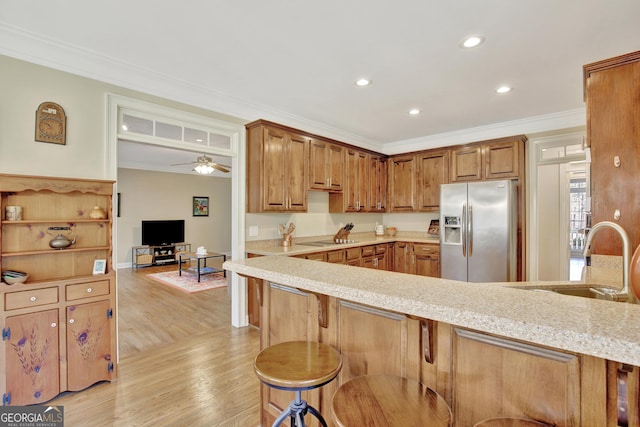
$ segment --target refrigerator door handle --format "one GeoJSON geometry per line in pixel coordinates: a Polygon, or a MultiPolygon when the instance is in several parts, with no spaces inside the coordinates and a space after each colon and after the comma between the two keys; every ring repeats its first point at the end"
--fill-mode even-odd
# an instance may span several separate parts
{"type": "Polygon", "coordinates": [[[468,249],[469,257],[473,256],[473,209],[471,204],[469,204],[468,209],[468,225],[467,227],[469,239],[469,245],[468,249]]]}
{"type": "Polygon", "coordinates": [[[467,214],[466,216],[467,211],[467,207],[466,203],[464,203],[462,208],[462,212],[461,217],[462,215],[461,231],[462,249],[462,253],[463,257],[466,257],[466,246],[467,240],[466,236],[467,214]]]}

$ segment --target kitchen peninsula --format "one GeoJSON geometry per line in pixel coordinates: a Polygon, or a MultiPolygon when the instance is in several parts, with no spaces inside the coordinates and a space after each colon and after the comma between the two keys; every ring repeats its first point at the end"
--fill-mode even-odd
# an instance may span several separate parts
{"type": "MultiPolygon", "coordinates": [[[[635,425],[640,422],[638,411],[638,367],[640,363],[640,306],[529,290],[562,285],[557,282],[482,283],[469,283],[311,261],[285,256],[265,256],[249,259],[226,262],[223,267],[261,282],[262,347],[293,339],[322,341],[334,346],[343,354],[343,369],[337,381],[307,396],[311,404],[327,412],[332,393],[338,385],[358,375],[382,373],[398,375],[419,380],[442,395],[452,408],[456,426],[468,426],[482,419],[498,416],[522,416],[560,426],[610,425],[624,415],[635,425]],[[617,388],[620,380],[624,390],[617,388]]],[[[263,389],[262,418],[265,426],[288,402],[288,396],[263,389]]]]}

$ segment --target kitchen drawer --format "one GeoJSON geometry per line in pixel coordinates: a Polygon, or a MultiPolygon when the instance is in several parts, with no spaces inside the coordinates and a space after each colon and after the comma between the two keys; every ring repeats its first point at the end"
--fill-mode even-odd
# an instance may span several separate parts
{"type": "Polygon", "coordinates": [[[58,287],[53,287],[51,288],[47,288],[24,291],[16,292],[10,292],[5,294],[5,310],[12,310],[50,304],[58,302],[58,287]]]}
{"type": "Polygon", "coordinates": [[[346,256],[347,260],[353,260],[360,259],[361,255],[361,251],[359,247],[354,247],[356,248],[347,248],[346,251],[346,256]]]}
{"type": "Polygon", "coordinates": [[[69,301],[96,296],[109,295],[109,280],[103,280],[101,281],[96,281],[92,282],[69,285],[66,286],[66,300],[69,301]]]}
{"type": "Polygon", "coordinates": [[[333,263],[343,263],[345,260],[345,251],[343,250],[339,250],[337,251],[331,251],[327,253],[327,261],[333,263]]]}
{"type": "Polygon", "coordinates": [[[381,244],[375,246],[375,253],[378,255],[386,253],[387,249],[387,244],[381,244]]]}
{"type": "Polygon", "coordinates": [[[439,254],[440,250],[438,245],[433,244],[429,244],[413,243],[413,253],[417,255],[423,254],[424,255],[435,254],[439,254]]]}
{"type": "Polygon", "coordinates": [[[362,257],[369,257],[374,255],[375,251],[375,246],[365,246],[363,247],[362,248],[362,257]]]}

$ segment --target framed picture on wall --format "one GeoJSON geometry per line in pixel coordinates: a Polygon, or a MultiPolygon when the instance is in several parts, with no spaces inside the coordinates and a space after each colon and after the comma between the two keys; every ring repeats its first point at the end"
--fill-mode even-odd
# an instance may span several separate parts
{"type": "Polygon", "coordinates": [[[193,216],[209,216],[209,197],[205,197],[193,196],[193,216]]]}

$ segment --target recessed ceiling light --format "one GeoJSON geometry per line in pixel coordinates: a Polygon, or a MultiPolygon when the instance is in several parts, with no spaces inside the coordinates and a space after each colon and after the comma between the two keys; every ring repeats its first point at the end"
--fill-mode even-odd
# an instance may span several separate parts
{"type": "Polygon", "coordinates": [[[474,36],[469,36],[464,39],[461,43],[461,46],[465,48],[471,48],[476,47],[483,43],[484,41],[484,37],[476,35],[472,35],[474,36]]]}
{"type": "Polygon", "coordinates": [[[512,89],[511,87],[504,85],[506,86],[501,86],[496,89],[496,92],[499,93],[506,93],[511,91],[512,89]]]}
{"type": "Polygon", "coordinates": [[[361,87],[368,86],[372,84],[372,81],[368,79],[362,78],[360,79],[358,79],[355,83],[356,85],[361,87]]]}
{"type": "Polygon", "coordinates": [[[409,110],[409,114],[414,116],[420,114],[421,112],[421,110],[417,109],[414,108],[414,109],[409,110]]]}

